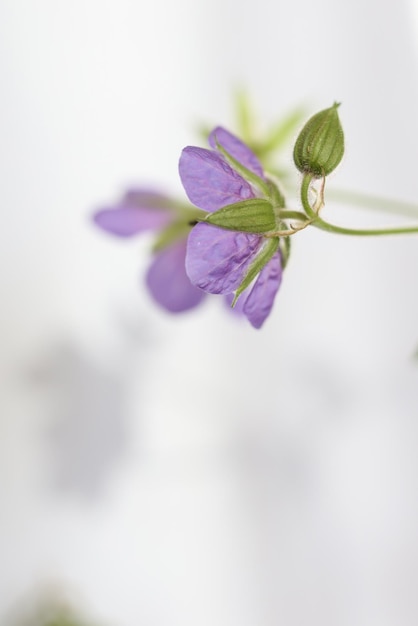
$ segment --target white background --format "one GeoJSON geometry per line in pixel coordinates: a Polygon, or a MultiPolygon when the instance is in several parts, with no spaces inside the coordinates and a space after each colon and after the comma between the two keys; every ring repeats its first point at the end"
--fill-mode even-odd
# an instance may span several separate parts
{"type": "MultiPolygon", "coordinates": [[[[42,597],[62,593],[82,616],[113,626],[305,626],[410,626],[418,622],[417,446],[418,442],[418,368],[411,357],[418,344],[417,237],[355,240],[311,230],[298,234],[274,312],[260,332],[230,316],[216,297],[188,316],[170,317],[154,307],[141,283],[150,241],[118,242],[95,230],[89,219],[94,209],[111,203],[131,184],[154,183],[181,195],[176,165],[182,146],[196,142],[195,128],[202,122],[233,127],[231,97],[234,87],[245,84],[266,123],[302,102],[310,114],[338,99],[347,141],[346,158],[328,184],[417,201],[418,115],[416,7],[405,0],[320,0],[239,2],[235,0],[151,2],[127,0],[0,0],[0,180],[1,184],[0,365],[3,388],[0,403],[0,613],[6,622],[42,597]]],[[[380,223],[375,214],[332,207],[327,204],[328,218],[362,227],[380,223]]]]}

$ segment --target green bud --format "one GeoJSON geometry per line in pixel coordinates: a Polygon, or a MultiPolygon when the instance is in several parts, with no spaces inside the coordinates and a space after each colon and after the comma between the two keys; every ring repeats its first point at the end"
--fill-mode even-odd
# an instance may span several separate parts
{"type": "Polygon", "coordinates": [[[316,114],[308,120],[298,137],[295,144],[293,157],[297,168],[304,174],[311,174],[318,178],[331,173],[341,161],[344,151],[344,136],[337,110],[340,104],[335,102],[333,106],[316,114]]]}
{"type": "Polygon", "coordinates": [[[271,203],[264,199],[254,198],[232,204],[224,207],[213,213],[208,214],[203,221],[222,228],[229,230],[261,234],[274,230],[276,227],[276,222],[273,208],[271,203]]]}

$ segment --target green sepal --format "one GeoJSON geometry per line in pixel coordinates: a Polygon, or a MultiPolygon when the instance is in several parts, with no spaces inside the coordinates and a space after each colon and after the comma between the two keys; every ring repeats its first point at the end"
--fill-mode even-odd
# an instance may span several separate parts
{"type": "Polygon", "coordinates": [[[179,220],[169,224],[166,228],[162,229],[154,242],[152,249],[154,253],[158,252],[164,249],[176,241],[182,238],[187,236],[190,231],[190,227],[189,223],[183,220],[179,220]]]}
{"type": "Polygon", "coordinates": [[[337,110],[340,104],[335,102],[333,106],[316,114],[308,120],[298,137],[295,144],[293,155],[295,164],[299,171],[305,174],[311,174],[316,177],[326,176],[334,170],[340,162],[344,153],[344,136],[337,110]]]}
{"type": "Polygon", "coordinates": [[[255,116],[248,92],[242,88],[238,88],[235,92],[234,102],[235,106],[235,113],[237,120],[239,135],[246,144],[250,144],[255,125],[255,116]]]}
{"type": "Polygon", "coordinates": [[[288,262],[290,256],[291,248],[291,237],[284,237],[280,239],[280,248],[282,260],[282,269],[284,270],[288,262]]]}
{"type": "Polygon", "coordinates": [[[261,159],[272,152],[284,146],[295,133],[297,128],[302,122],[305,115],[305,110],[300,107],[291,110],[285,117],[281,119],[273,126],[269,130],[266,135],[266,140],[254,146],[253,150],[261,159]]]}
{"type": "Polygon", "coordinates": [[[267,179],[267,184],[269,188],[269,193],[268,197],[276,208],[285,208],[286,204],[285,199],[283,195],[275,183],[271,179],[267,179]]]}
{"type": "Polygon", "coordinates": [[[270,184],[265,180],[244,166],[227,151],[223,147],[216,139],[216,145],[218,149],[223,155],[231,167],[242,176],[245,180],[249,181],[252,185],[256,186],[266,197],[270,198],[271,190],[270,184]]]}
{"type": "Polygon", "coordinates": [[[231,307],[234,307],[239,297],[243,292],[252,282],[274,255],[278,249],[280,241],[279,238],[271,238],[266,240],[262,250],[258,254],[253,262],[249,267],[246,275],[236,291],[231,307]]]}
{"type": "Polygon", "coordinates": [[[258,198],[254,198],[235,203],[224,207],[213,213],[209,213],[203,221],[228,230],[258,234],[266,233],[275,229],[276,225],[275,215],[272,204],[266,200],[258,198]]]}
{"type": "Polygon", "coordinates": [[[195,225],[198,221],[203,221],[206,214],[206,212],[191,205],[179,204],[177,206],[177,211],[179,214],[179,218],[160,231],[154,242],[152,249],[154,253],[162,250],[183,237],[187,237],[190,231],[191,227],[195,225]]]}

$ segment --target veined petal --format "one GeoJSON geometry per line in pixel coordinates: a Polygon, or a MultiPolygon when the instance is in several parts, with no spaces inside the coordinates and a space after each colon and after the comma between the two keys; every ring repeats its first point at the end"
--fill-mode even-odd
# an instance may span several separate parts
{"type": "Polygon", "coordinates": [[[222,127],[217,127],[209,134],[209,143],[212,148],[217,149],[217,143],[236,160],[246,168],[254,173],[261,178],[265,178],[262,166],[259,160],[249,147],[234,135],[222,127]]]}
{"type": "Polygon", "coordinates": [[[154,260],[148,271],[146,278],[147,285],[153,297],[163,308],[172,313],[179,313],[188,310],[197,306],[205,296],[204,292],[191,284],[185,270],[186,240],[183,239],[164,249],[156,255],[154,260]]]}
{"type": "Polygon", "coordinates": [[[250,184],[231,168],[221,156],[214,151],[196,147],[188,146],[182,152],[179,163],[179,171],[181,180],[187,194],[192,203],[198,207],[211,212],[230,204],[243,200],[255,197],[250,184]]]}
{"type": "Polygon", "coordinates": [[[229,231],[203,223],[198,223],[189,234],[186,258],[186,272],[193,284],[207,292],[217,294],[226,294],[235,291],[242,282],[248,267],[262,244],[262,237],[253,234],[229,231]]]}
{"type": "Polygon", "coordinates": [[[282,278],[282,262],[280,252],[277,252],[265,266],[261,271],[245,301],[243,311],[250,322],[256,329],[260,328],[270,313],[273,305],[276,294],[280,286],[282,278]]]}
{"type": "Polygon", "coordinates": [[[129,237],[146,230],[157,230],[166,226],[173,220],[170,211],[151,208],[147,208],[130,205],[122,205],[117,207],[100,210],[93,215],[93,220],[99,227],[108,232],[121,237],[129,237]]]}

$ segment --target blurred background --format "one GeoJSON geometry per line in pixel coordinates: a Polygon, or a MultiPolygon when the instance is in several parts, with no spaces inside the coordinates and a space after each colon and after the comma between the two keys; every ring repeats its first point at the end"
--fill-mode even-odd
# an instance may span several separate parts
{"type": "MultiPolygon", "coordinates": [[[[416,201],[418,149],[418,11],[416,2],[365,0],[271,1],[193,0],[0,0],[1,323],[0,478],[0,623],[46,626],[49,604],[70,606],[81,622],[115,626],[312,626],[410,626],[418,623],[418,459],[418,368],[413,356],[418,344],[417,237],[367,239],[334,236],[311,229],[298,234],[273,314],[260,332],[229,314],[216,297],[188,315],[170,316],[154,306],[142,283],[150,242],[146,237],[123,242],[106,236],[91,224],[92,211],[112,203],[129,186],[148,183],[182,196],[176,165],[182,147],[199,141],[195,130],[201,123],[234,127],[231,97],[236,86],[245,86],[266,126],[294,106],[305,105],[307,116],[340,100],[347,155],[328,185],[416,201]]],[[[398,220],[327,203],[329,221],[361,227],[398,220]]],[[[282,159],[290,164],[291,146],[282,159]]]]}

